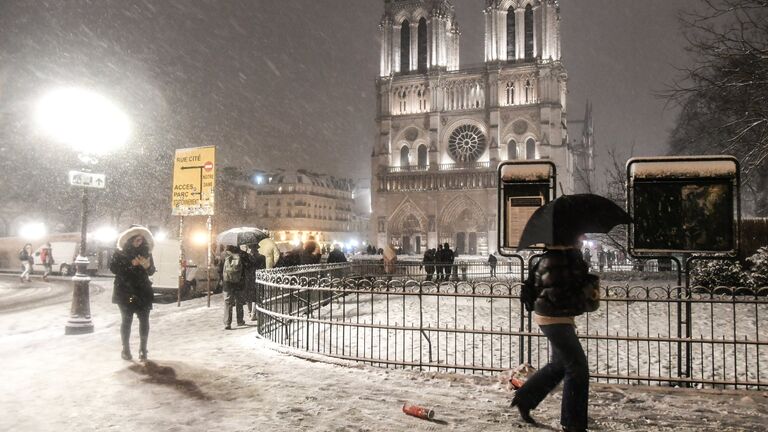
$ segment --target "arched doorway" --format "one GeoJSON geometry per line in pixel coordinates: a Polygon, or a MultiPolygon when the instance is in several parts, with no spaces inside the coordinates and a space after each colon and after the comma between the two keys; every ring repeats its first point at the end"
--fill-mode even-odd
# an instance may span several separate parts
{"type": "Polygon", "coordinates": [[[463,195],[455,199],[444,208],[439,229],[440,243],[448,243],[455,252],[460,255],[484,255],[488,253],[488,227],[485,215],[478,204],[467,196],[463,195]]]}
{"type": "Polygon", "coordinates": [[[421,209],[420,209],[410,199],[405,199],[395,211],[390,219],[387,230],[388,242],[397,248],[401,248],[401,253],[408,254],[421,254],[426,246],[427,232],[427,218],[421,209]]]}

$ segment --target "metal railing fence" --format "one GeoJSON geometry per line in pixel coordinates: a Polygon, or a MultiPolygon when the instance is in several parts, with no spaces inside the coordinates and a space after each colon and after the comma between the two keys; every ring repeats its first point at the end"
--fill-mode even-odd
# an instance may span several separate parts
{"type": "MultiPolygon", "coordinates": [[[[353,263],[295,267],[256,272],[259,289],[258,316],[260,334],[278,343],[327,356],[388,367],[471,373],[496,373],[527,362],[538,368],[546,363],[550,355],[550,346],[519,303],[522,269],[519,265],[505,277],[492,278],[475,265],[472,277],[436,281],[410,277],[411,266],[405,266],[404,274],[386,275],[364,263],[353,263]]],[[[721,288],[711,291],[698,287],[690,290],[677,286],[602,286],[601,308],[596,312],[577,317],[577,329],[589,360],[592,379],[600,382],[660,384],[759,389],[768,387],[768,333],[760,321],[768,316],[768,289],[756,290],[721,288]],[[691,311],[690,335],[683,325],[683,304],[691,311]]]]}

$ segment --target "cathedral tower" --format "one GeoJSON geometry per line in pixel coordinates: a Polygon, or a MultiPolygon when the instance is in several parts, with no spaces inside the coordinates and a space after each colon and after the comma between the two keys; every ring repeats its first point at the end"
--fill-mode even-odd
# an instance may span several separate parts
{"type": "Polygon", "coordinates": [[[380,247],[390,243],[408,252],[421,254],[426,249],[447,242],[459,253],[483,255],[496,250],[496,168],[500,161],[508,159],[551,159],[557,165],[559,178],[567,192],[571,190],[565,116],[566,72],[560,61],[559,8],[555,0],[485,0],[485,63],[481,67],[459,68],[459,27],[451,0],[384,0],[384,14],[380,23],[381,49],[380,75],[377,81],[377,134],[372,154],[372,242],[380,247]]]}

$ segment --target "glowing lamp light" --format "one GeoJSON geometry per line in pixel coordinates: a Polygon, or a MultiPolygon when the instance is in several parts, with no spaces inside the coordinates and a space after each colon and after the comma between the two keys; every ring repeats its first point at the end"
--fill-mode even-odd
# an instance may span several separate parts
{"type": "Polygon", "coordinates": [[[160,231],[156,234],[154,235],[154,239],[158,241],[163,241],[167,239],[167,233],[164,231],[160,231]]]}
{"type": "Polygon", "coordinates": [[[128,117],[114,104],[102,95],[86,89],[72,87],[57,89],[45,95],[40,101],[35,114],[35,120],[40,130],[52,139],[69,146],[79,153],[90,154],[106,154],[123,145],[129,139],[131,128],[128,117]]]}
{"type": "Polygon", "coordinates": [[[118,235],[118,231],[111,227],[102,227],[97,229],[93,234],[95,238],[98,242],[105,243],[109,243],[113,242],[117,239],[118,235]]]}
{"type": "Polygon", "coordinates": [[[208,235],[206,232],[200,231],[199,232],[195,232],[192,236],[192,241],[194,244],[199,246],[206,245],[208,241],[208,235]]]}
{"type": "Polygon", "coordinates": [[[28,223],[22,226],[19,231],[19,235],[26,240],[33,241],[41,239],[47,235],[47,229],[44,223],[34,222],[32,223],[28,223]]]}
{"type": "Polygon", "coordinates": [[[291,241],[291,245],[293,245],[295,247],[300,245],[301,244],[301,240],[297,238],[295,238],[295,239],[291,241]]]}

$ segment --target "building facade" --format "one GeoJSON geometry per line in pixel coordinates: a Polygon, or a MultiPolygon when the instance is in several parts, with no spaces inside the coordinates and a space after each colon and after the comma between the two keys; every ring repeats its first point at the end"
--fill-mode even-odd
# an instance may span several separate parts
{"type": "Polygon", "coordinates": [[[354,200],[355,182],[348,179],[343,179],[302,170],[292,171],[278,170],[273,172],[259,172],[252,175],[247,183],[240,185],[238,212],[246,217],[239,225],[253,225],[270,230],[276,241],[296,244],[300,241],[306,241],[310,235],[322,243],[341,243],[348,244],[361,241],[361,237],[369,230],[367,218],[356,213],[354,200]]]}
{"type": "Polygon", "coordinates": [[[557,165],[559,182],[567,193],[573,190],[574,160],[568,146],[566,113],[567,73],[561,61],[560,12],[557,0],[485,0],[485,63],[479,66],[459,68],[459,26],[451,0],[384,0],[385,11],[380,23],[381,53],[380,73],[377,82],[377,135],[372,154],[372,198],[371,239],[379,248],[390,243],[409,253],[422,253],[425,249],[447,242],[461,254],[485,255],[497,249],[497,208],[496,169],[499,162],[509,159],[549,159],[557,165]]]}

